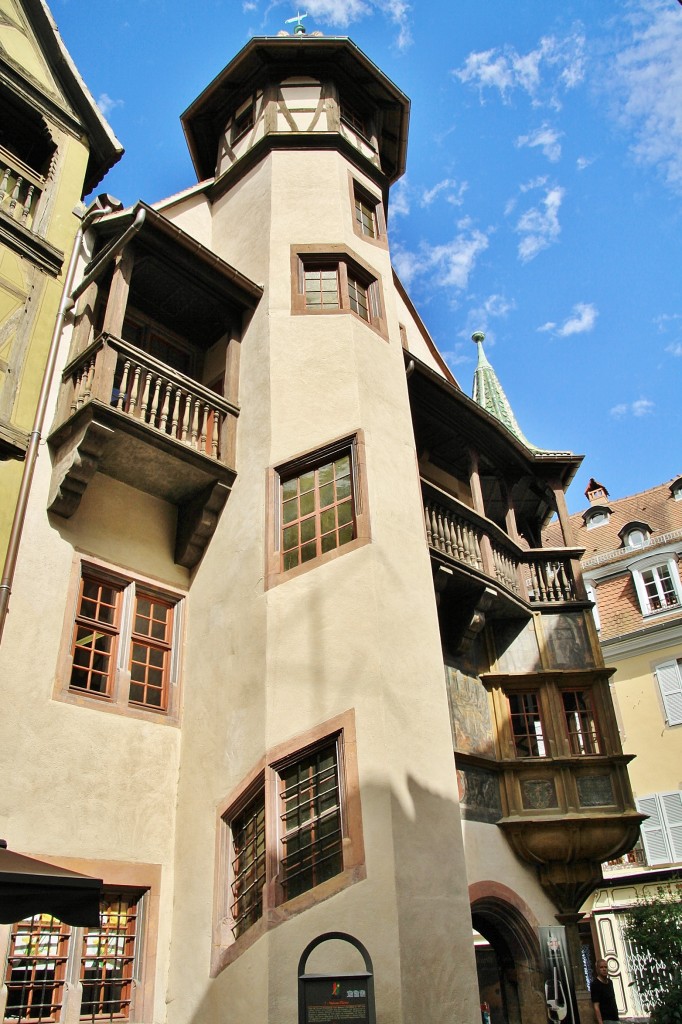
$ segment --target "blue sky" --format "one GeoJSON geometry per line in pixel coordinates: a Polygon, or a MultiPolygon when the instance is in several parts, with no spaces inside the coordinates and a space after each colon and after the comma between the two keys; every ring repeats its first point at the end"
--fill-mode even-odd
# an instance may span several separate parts
{"type": "MultiPolygon", "coordinates": [[[[680,474],[680,381],[682,355],[682,5],[675,0],[625,0],[617,4],[580,0],[556,4],[541,0],[309,0],[307,29],[349,36],[412,100],[407,174],[392,190],[389,225],[394,264],[463,389],[470,393],[475,357],[472,330],[485,330],[487,354],[503,383],[524,433],[535,445],[585,454],[583,465],[568,494],[571,511],[585,507],[584,490],[590,475],[604,483],[614,498],[642,490],[680,474]]],[[[289,2],[254,0],[89,0],[51,0],[51,7],[67,47],[127,152],[100,187],[126,202],[159,200],[195,182],[178,116],[252,35],[276,34],[297,8],[289,2]]]]}

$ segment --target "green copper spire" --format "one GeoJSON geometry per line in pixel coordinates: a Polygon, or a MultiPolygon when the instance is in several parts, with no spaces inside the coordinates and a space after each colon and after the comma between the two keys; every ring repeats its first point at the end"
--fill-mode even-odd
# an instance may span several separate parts
{"type": "Polygon", "coordinates": [[[483,342],[486,336],[481,332],[475,332],[472,336],[472,341],[478,345],[478,361],[474,376],[473,391],[473,400],[494,417],[513,435],[531,451],[536,452],[544,451],[531,443],[525,436],[518,424],[506,395],[492,366],[488,361],[483,348],[483,342]]]}

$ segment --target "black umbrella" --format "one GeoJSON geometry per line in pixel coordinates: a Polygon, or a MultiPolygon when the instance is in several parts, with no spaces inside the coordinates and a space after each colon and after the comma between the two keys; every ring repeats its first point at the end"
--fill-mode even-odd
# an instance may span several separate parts
{"type": "Polygon", "coordinates": [[[97,879],[8,850],[4,840],[0,840],[0,923],[7,924],[38,914],[49,914],[68,924],[95,928],[100,926],[100,903],[102,896],[103,883],[101,879],[97,879]]]}

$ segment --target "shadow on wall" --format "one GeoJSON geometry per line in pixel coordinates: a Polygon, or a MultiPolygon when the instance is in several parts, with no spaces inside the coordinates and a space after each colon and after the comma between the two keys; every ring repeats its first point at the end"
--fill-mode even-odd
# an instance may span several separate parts
{"type": "MultiPolygon", "coordinates": [[[[458,806],[409,777],[404,792],[368,785],[362,795],[365,836],[369,837],[366,879],[282,924],[262,937],[209,985],[199,1005],[190,1008],[179,995],[169,1006],[168,1024],[203,1024],[214,1020],[226,1024],[257,1024],[269,1021],[297,1021],[297,965],[304,947],[321,933],[334,930],[350,933],[366,946],[374,964],[377,1019],[385,1022],[417,1021],[421,1024],[479,1024],[481,1018],[470,910],[458,806]],[[261,968],[264,942],[270,959],[265,971],[261,968]],[[388,928],[389,941],[378,941],[383,926],[388,928]],[[391,890],[387,889],[387,872],[394,868],[391,890]],[[384,826],[385,843],[376,840],[380,826],[384,826]],[[391,928],[397,919],[397,935],[391,928]]],[[[326,943],[318,948],[307,969],[311,973],[356,972],[360,967],[357,952],[341,943],[326,943]]],[[[524,1024],[542,1024],[545,1020],[542,992],[528,989],[526,995],[542,1015],[523,1016],[524,1024]]],[[[542,985],[542,974],[534,968],[525,972],[535,988],[542,985]]],[[[176,949],[173,959],[177,967],[182,951],[176,949]]]]}

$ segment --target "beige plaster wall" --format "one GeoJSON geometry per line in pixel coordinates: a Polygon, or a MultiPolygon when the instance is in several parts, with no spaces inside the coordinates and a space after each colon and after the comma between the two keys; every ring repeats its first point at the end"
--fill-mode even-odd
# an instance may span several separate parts
{"type": "Polygon", "coordinates": [[[169,1022],[204,1019],[221,1006],[235,1008],[233,1020],[295,1019],[297,958],[308,941],[320,932],[340,928],[360,937],[376,961],[378,1007],[382,1021],[478,1021],[479,1014],[470,930],[460,926],[469,913],[447,706],[429,560],[424,540],[410,415],[388,253],[354,235],[346,162],[333,153],[280,152],[270,155],[215,206],[213,242],[218,253],[267,287],[242,343],[237,482],[214,537],[192,583],[176,855],[177,883],[169,1022]],[[277,927],[222,971],[211,987],[203,974],[211,956],[205,927],[212,914],[216,805],[247,776],[267,748],[293,738],[347,709],[355,708],[367,878],[277,927]],[[359,428],[365,432],[372,543],[264,591],[266,467],[359,428]],[[389,341],[353,316],[291,315],[291,244],[344,243],[374,268],[383,281],[389,341]],[[268,993],[243,1001],[259,971],[268,993]]]}

